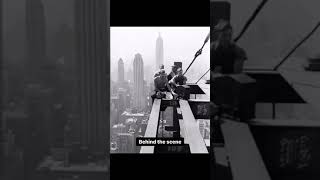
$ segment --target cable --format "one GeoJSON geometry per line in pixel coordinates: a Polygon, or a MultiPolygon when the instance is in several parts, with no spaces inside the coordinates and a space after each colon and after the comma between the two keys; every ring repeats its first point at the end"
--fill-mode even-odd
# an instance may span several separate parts
{"type": "Polygon", "coordinates": [[[205,74],[204,74],[197,80],[196,85],[206,74],[210,71],[210,67],[209,70],[207,70],[205,74]]]}
{"type": "Polygon", "coordinates": [[[258,6],[252,15],[246,23],[239,35],[233,40],[236,42],[243,36],[243,35],[249,27],[258,14],[261,10],[268,0],[263,0],[258,6]]]}
{"type": "Polygon", "coordinates": [[[189,65],[186,70],[183,74],[184,76],[188,70],[194,62],[196,58],[200,55],[201,55],[202,51],[202,49],[203,49],[205,45],[208,41],[210,37],[210,32],[209,32],[202,46],[196,53],[194,58],[189,65]]]}
{"type": "MultiPolygon", "coordinates": [[[[252,23],[253,21],[264,6],[267,2],[269,0],[263,0],[258,6],[252,15],[248,20],[238,36],[234,39],[235,42],[239,41],[239,40],[243,35],[252,23]]],[[[210,67],[209,69],[202,77],[206,74],[207,74],[208,71],[210,71],[210,67]]]]}
{"type": "Polygon", "coordinates": [[[297,48],[298,48],[308,39],[312,36],[314,32],[317,32],[315,31],[319,28],[320,24],[320,21],[319,21],[316,26],[312,29],[312,31],[305,36],[290,52],[280,61],[281,62],[277,64],[273,69],[275,72],[291,55],[292,54],[293,54],[297,48]]]}

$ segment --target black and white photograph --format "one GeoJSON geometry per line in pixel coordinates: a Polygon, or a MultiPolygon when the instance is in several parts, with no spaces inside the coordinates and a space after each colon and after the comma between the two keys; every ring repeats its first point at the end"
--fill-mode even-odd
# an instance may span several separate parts
{"type": "Polygon", "coordinates": [[[211,90],[211,101],[213,105],[213,115],[211,123],[212,134],[211,143],[212,179],[222,180],[258,180],[287,180],[320,179],[320,155],[320,98],[319,94],[320,70],[320,24],[319,1],[314,0],[306,1],[286,0],[276,1],[260,0],[245,0],[241,1],[230,0],[226,1],[210,1],[210,27],[211,33],[210,54],[211,66],[210,70],[211,90]]]}
{"type": "Polygon", "coordinates": [[[0,180],[108,180],[110,172],[109,158],[109,90],[108,86],[109,76],[109,17],[110,8],[108,0],[0,0],[0,73],[1,96],[0,108],[0,180]]]}
{"type": "Polygon", "coordinates": [[[204,74],[210,66],[210,27],[111,27],[110,40],[111,71],[110,84],[110,149],[111,153],[129,153],[146,154],[169,153],[200,153],[208,154],[210,145],[210,73],[204,74]]]}
{"type": "Polygon", "coordinates": [[[148,179],[251,180],[320,180],[320,0],[200,0],[164,0],[158,1],[138,0],[0,0],[0,180],[73,180],[148,179]]]}

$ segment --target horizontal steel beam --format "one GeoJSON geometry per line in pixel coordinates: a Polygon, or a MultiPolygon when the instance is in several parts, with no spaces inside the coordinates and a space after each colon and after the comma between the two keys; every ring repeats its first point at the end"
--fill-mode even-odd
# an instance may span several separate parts
{"type": "Polygon", "coordinates": [[[247,124],[228,120],[225,120],[221,125],[222,132],[224,137],[226,151],[227,151],[231,168],[232,174],[234,180],[258,180],[256,179],[263,180],[271,180],[270,176],[267,170],[261,155],[249,128],[247,124]]]}
{"type": "MultiPolygon", "coordinates": [[[[161,99],[155,99],[152,107],[151,114],[150,114],[148,123],[145,134],[144,138],[145,137],[153,137],[153,138],[157,136],[157,131],[159,120],[160,111],[161,99]]],[[[154,146],[142,146],[140,152],[141,153],[154,153],[154,146]]]]}
{"type": "Polygon", "coordinates": [[[208,151],[206,147],[206,145],[203,138],[200,133],[199,128],[193,114],[189,105],[188,101],[184,100],[179,100],[180,108],[182,113],[183,121],[183,127],[182,127],[185,137],[184,136],[185,141],[189,143],[190,151],[192,153],[208,153],[208,151]]]}

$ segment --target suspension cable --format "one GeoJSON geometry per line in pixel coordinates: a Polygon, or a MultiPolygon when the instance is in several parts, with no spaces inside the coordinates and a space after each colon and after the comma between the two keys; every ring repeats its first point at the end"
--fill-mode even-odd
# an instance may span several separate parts
{"type": "Polygon", "coordinates": [[[196,82],[196,84],[210,71],[210,67],[209,70],[205,71],[207,72],[201,76],[196,82]]]}
{"type": "Polygon", "coordinates": [[[185,71],[183,75],[187,74],[186,73],[194,62],[198,56],[202,53],[202,49],[203,49],[205,45],[208,41],[210,37],[210,32],[209,32],[202,46],[196,53],[193,60],[191,62],[185,71]]]}
{"type": "MultiPolygon", "coordinates": [[[[252,15],[248,20],[238,36],[234,39],[235,42],[239,41],[239,40],[243,35],[252,23],[253,21],[257,16],[267,2],[269,0],[263,0],[258,6],[252,15]]],[[[209,70],[210,72],[210,67],[208,71],[207,69],[207,72],[202,76],[201,77],[197,82],[206,74],[208,73],[209,70]]]]}
{"type": "Polygon", "coordinates": [[[295,46],[294,47],[279,63],[272,69],[275,71],[277,71],[280,66],[295,52],[297,48],[298,48],[308,39],[313,35],[320,26],[320,21],[319,21],[316,26],[312,29],[312,31],[305,36],[299,43],[295,46]]]}
{"type": "Polygon", "coordinates": [[[262,9],[267,2],[269,0],[263,0],[258,6],[246,23],[243,28],[239,35],[233,40],[236,42],[243,36],[243,35],[252,23],[253,21],[262,9]]]}

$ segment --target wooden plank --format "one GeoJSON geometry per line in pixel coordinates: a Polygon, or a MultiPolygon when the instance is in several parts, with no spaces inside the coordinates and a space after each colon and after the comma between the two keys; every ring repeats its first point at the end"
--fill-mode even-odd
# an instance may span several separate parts
{"type": "MultiPolygon", "coordinates": [[[[146,130],[144,138],[145,137],[156,137],[157,133],[157,131],[159,120],[160,111],[161,99],[155,99],[153,104],[151,112],[149,118],[148,124],[146,130]]],[[[142,146],[140,152],[141,153],[153,153],[154,151],[154,146],[142,146]]]]}
{"type": "Polygon", "coordinates": [[[231,167],[232,175],[234,180],[258,180],[256,179],[263,180],[271,180],[259,151],[253,137],[247,124],[238,122],[228,121],[230,120],[226,120],[222,123],[221,127],[225,141],[225,145],[229,159],[231,167]]]}
{"type": "Polygon", "coordinates": [[[195,102],[198,103],[196,102],[203,103],[210,103],[210,99],[190,99],[187,101],[191,102],[195,102]]]}
{"type": "MultiPolygon", "coordinates": [[[[181,137],[185,138],[185,134],[183,126],[185,126],[183,124],[183,120],[179,120],[180,131],[180,135],[181,137]]],[[[187,144],[188,144],[187,140],[185,139],[184,139],[184,143],[187,144]]]]}
{"type": "Polygon", "coordinates": [[[191,153],[208,153],[205,142],[204,141],[200,133],[199,128],[189,105],[187,101],[185,100],[179,100],[180,108],[182,112],[183,120],[183,127],[185,134],[185,139],[189,144],[190,149],[191,153]]]}
{"type": "Polygon", "coordinates": [[[223,147],[216,147],[214,148],[213,149],[213,150],[215,158],[216,163],[227,167],[230,165],[228,165],[227,154],[226,149],[223,147]]]}
{"type": "MultiPolygon", "coordinates": [[[[185,136],[184,128],[182,127],[184,127],[183,122],[183,120],[179,120],[180,132],[180,136],[184,138],[185,136]]],[[[207,147],[210,147],[210,139],[204,139],[204,141],[207,147]]],[[[189,144],[186,139],[184,139],[184,143],[187,144],[189,144]]]]}

